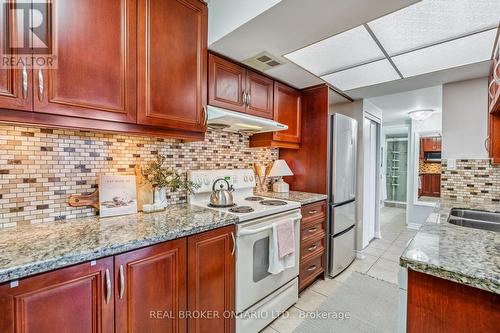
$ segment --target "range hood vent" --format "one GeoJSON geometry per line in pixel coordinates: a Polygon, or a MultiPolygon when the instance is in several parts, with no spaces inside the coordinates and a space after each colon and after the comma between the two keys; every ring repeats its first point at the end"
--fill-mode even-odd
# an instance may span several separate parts
{"type": "Polygon", "coordinates": [[[272,120],[232,111],[208,105],[207,107],[208,115],[208,120],[207,124],[209,128],[220,129],[229,132],[234,132],[249,135],[260,133],[280,131],[288,129],[288,126],[284,125],[272,120]]]}
{"type": "Polygon", "coordinates": [[[280,60],[275,56],[272,55],[268,52],[265,51],[243,61],[243,63],[247,65],[260,71],[264,72],[272,68],[274,68],[284,64],[284,62],[280,60]]]}

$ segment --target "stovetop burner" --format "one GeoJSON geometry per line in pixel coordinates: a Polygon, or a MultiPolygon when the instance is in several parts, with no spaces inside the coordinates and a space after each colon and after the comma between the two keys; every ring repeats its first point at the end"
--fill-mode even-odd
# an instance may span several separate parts
{"type": "Polygon", "coordinates": [[[248,197],[244,199],[247,201],[261,201],[265,199],[263,197],[253,196],[252,197],[248,197]]]}
{"type": "Polygon", "coordinates": [[[210,203],[206,206],[213,208],[222,208],[235,207],[236,205],[235,203],[228,205],[214,205],[210,203]]]}
{"type": "Polygon", "coordinates": [[[280,206],[287,205],[287,202],[279,200],[262,200],[264,201],[260,201],[260,204],[268,206],[280,206]]]}
{"type": "Polygon", "coordinates": [[[248,206],[239,206],[231,208],[228,210],[233,213],[249,213],[254,211],[254,209],[248,206]]]}

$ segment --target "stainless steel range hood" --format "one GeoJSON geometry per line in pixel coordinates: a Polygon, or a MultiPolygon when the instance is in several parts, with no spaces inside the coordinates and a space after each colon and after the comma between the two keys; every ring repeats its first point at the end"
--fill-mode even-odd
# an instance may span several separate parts
{"type": "Polygon", "coordinates": [[[208,105],[207,107],[208,115],[208,127],[222,129],[229,132],[236,132],[248,134],[254,134],[259,133],[280,131],[288,129],[288,126],[284,125],[272,120],[232,111],[208,105]]]}

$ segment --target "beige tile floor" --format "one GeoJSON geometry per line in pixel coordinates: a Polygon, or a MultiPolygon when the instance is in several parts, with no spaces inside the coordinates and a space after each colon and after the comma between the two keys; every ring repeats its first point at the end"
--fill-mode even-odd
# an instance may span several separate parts
{"type": "Polygon", "coordinates": [[[408,241],[412,239],[417,232],[413,230],[407,229],[405,223],[406,213],[405,209],[389,207],[385,207],[381,209],[381,229],[382,239],[373,240],[362,252],[365,258],[361,259],[356,259],[352,265],[342,273],[333,279],[320,280],[316,282],[310,287],[300,294],[298,302],[288,310],[288,314],[287,318],[279,318],[262,331],[264,333],[291,333],[301,322],[298,315],[300,311],[313,311],[339,286],[355,271],[367,274],[376,278],[381,279],[396,284],[399,270],[399,257],[402,253],[408,241]]]}

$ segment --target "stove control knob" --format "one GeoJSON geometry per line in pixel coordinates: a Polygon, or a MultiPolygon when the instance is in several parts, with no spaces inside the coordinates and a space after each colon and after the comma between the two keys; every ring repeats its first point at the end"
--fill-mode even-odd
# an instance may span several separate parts
{"type": "Polygon", "coordinates": [[[204,179],[204,183],[205,185],[209,185],[210,183],[210,179],[209,181],[208,177],[205,177],[204,179]]]}
{"type": "Polygon", "coordinates": [[[244,177],[244,181],[245,183],[248,182],[248,176],[245,175],[244,177]]]}
{"type": "Polygon", "coordinates": [[[254,178],[251,174],[249,177],[250,182],[254,182],[254,178]]]}
{"type": "Polygon", "coordinates": [[[195,182],[198,186],[201,186],[202,184],[202,179],[201,178],[197,178],[195,182]]]}

